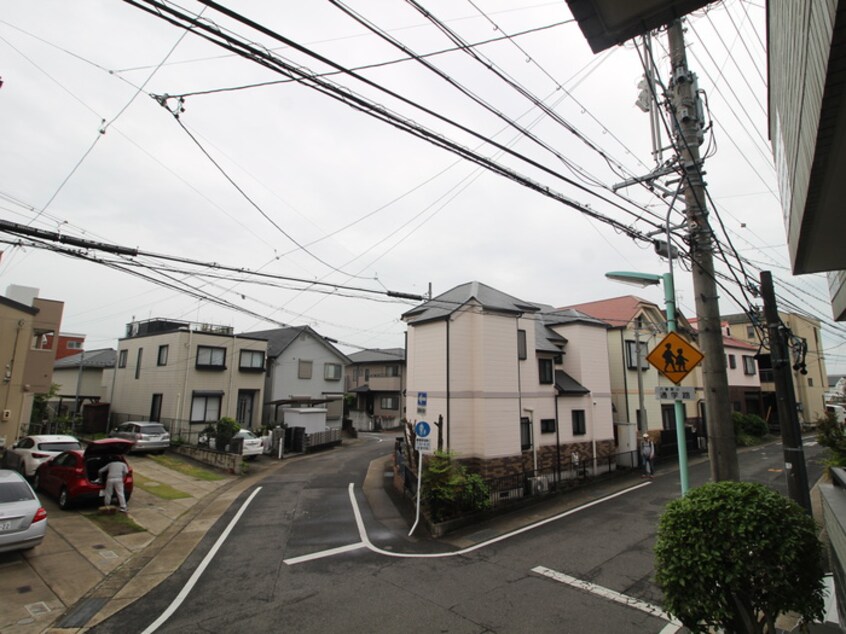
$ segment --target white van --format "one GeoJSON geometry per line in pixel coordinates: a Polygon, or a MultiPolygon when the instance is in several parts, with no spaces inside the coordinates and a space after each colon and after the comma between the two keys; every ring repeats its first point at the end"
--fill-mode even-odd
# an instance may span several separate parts
{"type": "Polygon", "coordinates": [[[846,425],[846,407],[839,405],[826,405],[825,407],[826,413],[832,414],[839,425],[846,425]]]}

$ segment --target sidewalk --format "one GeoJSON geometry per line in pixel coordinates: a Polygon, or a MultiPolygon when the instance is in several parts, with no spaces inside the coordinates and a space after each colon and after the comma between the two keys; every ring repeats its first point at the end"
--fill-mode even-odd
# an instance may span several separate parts
{"type": "MultiPolygon", "coordinates": [[[[154,482],[166,483],[191,497],[167,501],[136,486],[129,504],[129,516],[146,531],[112,537],[77,510],[61,511],[53,500],[42,493],[39,497],[48,512],[48,532],[43,543],[30,552],[0,554],[0,631],[6,634],[34,634],[46,631],[67,632],[91,626],[117,611],[156,585],[178,568],[209,528],[241,491],[283,464],[263,456],[251,464],[250,475],[242,477],[224,475],[220,480],[208,481],[189,476],[160,465],[145,456],[128,458],[135,474],[154,482]]],[[[80,509],[88,513],[96,508],[80,509]]]]}

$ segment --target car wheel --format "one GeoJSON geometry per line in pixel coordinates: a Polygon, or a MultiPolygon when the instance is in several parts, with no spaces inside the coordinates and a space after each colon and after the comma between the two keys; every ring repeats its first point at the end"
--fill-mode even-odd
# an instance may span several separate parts
{"type": "Polygon", "coordinates": [[[68,492],[66,487],[62,487],[58,497],[58,505],[62,510],[66,510],[70,508],[71,504],[71,500],[68,492]]]}
{"type": "Polygon", "coordinates": [[[36,491],[40,491],[40,476],[38,472],[37,471],[33,479],[33,489],[36,491]]]}

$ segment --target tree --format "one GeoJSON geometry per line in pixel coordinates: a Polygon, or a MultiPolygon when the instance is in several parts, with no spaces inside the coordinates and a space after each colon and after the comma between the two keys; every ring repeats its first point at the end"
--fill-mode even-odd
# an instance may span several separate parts
{"type": "Polygon", "coordinates": [[[806,621],[818,620],[823,612],[823,553],[814,522],[796,503],[759,484],[744,482],[722,481],[707,484],[668,504],[660,520],[656,547],[656,579],[664,593],[665,609],[693,632],[704,632],[709,627],[721,627],[730,633],[775,633],[775,619],[782,612],[795,611],[806,621]]]}
{"type": "Polygon", "coordinates": [[[240,429],[240,427],[234,419],[230,417],[222,417],[218,422],[216,426],[215,448],[221,451],[226,451],[226,448],[234,436],[240,429]]]}
{"type": "Polygon", "coordinates": [[[455,460],[453,453],[437,451],[426,461],[423,476],[422,497],[434,522],[439,522],[468,513],[474,513],[488,508],[490,504],[488,488],[480,476],[474,473],[468,473],[465,467],[455,460]]]}

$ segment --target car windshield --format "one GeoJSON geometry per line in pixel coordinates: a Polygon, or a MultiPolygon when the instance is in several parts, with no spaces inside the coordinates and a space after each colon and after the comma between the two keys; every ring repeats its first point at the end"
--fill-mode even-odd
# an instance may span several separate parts
{"type": "Polygon", "coordinates": [[[165,428],[161,425],[145,425],[140,428],[141,433],[147,435],[160,434],[167,433],[165,428]]]}
{"type": "Polygon", "coordinates": [[[240,430],[236,435],[236,437],[238,437],[250,439],[255,439],[257,438],[251,431],[247,430],[240,430]]]}
{"type": "Polygon", "coordinates": [[[78,449],[82,449],[80,443],[75,441],[64,441],[58,442],[54,441],[52,442],[40,442],[38,445],[38,449],[44,451],[52,451],[59,452],[78,449]]]}
{"type": "Polygon", "coordinates": [[[31,500],[34,498],[31,488],[24,482],[6,482],[0,484],[0,503],[7,503],[31,500]]]}

